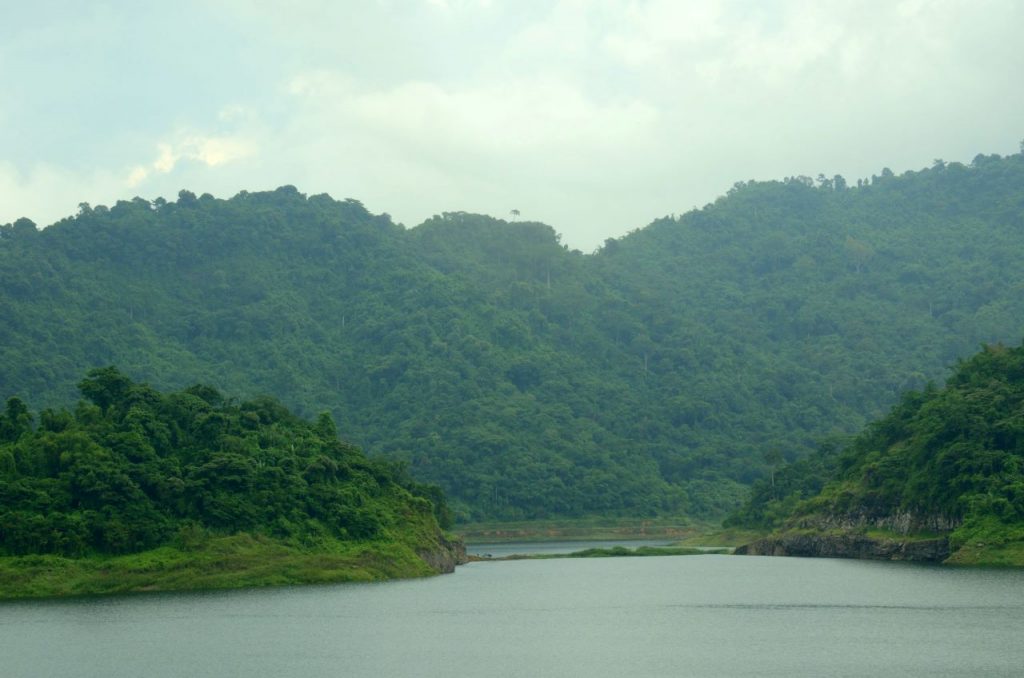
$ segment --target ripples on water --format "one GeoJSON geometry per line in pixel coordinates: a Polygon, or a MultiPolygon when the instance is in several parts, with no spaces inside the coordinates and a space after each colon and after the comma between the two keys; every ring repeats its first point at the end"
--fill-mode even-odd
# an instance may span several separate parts
{"type": "Polygon", "coordinates": [[[212,676],[349,676],[804,676],[1018,676],[1024,674],[1024,572],[954,569],[885,563],[708,555],[704,556],[481,562],[461,567],[454,575],[402,582],[187,594],[160,594],[67,601],[0,603],[0,674],[6,678],[37,676],[117,677],[212,676]]]}

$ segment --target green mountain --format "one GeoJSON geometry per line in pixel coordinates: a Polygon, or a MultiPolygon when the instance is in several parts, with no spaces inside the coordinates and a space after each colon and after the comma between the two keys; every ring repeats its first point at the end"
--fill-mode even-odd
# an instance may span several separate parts
{"type": "Polygon", "coordinates": [[[774,479],[756,483],[746,504],[727,521],[735,525],[863,532],[878,528],[905,536],[920,532],[950,536],[954,562],[1024,564],[1024,347],[1010,348],[994,344],[958,366],[943,389],[930,385],[922,391],[908,391],[888,415],[869,425],[844,451],[825,450],[778,471],[774,479]]]}
{"type": "Polygon", "coordinates": [[[853,433],[886,410],[907,388],[919,388],[983,342],[1017,342],[1024,329],[1024,156],[979,156],[969,165],[941,162],[926,170],[847,184],[841,177],[741,183],[714,203],[678,217],[663,218],[588,255],[568,249],[548,225],[448,212],[409,230],[355,202],[305,195],[290,187],[223,200],[182,192],[175,202],[135,199],[108,207],[83,205],[78,215],[38,231],[27,219],[0,228],[0,390],[43,408],[73,403],[77,376],[90,367],[116,364],[135,379],[173,390],[198,382],[247,396],[268,392],[305,417],[328,409],[344,437],[374,453],[407,462],[415,478],[443,486],[459,519],[684,513],[709,518],[737,507],[751,482],[768,475],[777,462],[808,456],[822,440],[853,433]]]}

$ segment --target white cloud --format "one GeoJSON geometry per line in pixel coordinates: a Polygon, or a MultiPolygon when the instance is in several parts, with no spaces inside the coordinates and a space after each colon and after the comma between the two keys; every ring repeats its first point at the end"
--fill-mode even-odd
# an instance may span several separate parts
{"type": "Polygon", "coordinates": [[[131,188],[134,188],[143,182],[150,174],[150,170],[144,166],[134,166],[129,172],[126,181],[126,185],[131,188]]]}
{"type": "Polygon", "coordinates": [[[110,1],[124,33],[155,37],[133,44],[134,80],[117,76],[120,59],[101,52],[112,40],[77,41],[89,66],[67,76],[53,50],[66,29],[90,36],[91,18],[53,20],[37,13],[35,27],[0,47],[12,70],[0,72],[0,85],[20,95],[3,105],[0,139],[8,164],[0,167],[0,222],[23,214],[39,220],[72,212],[79,201],[108,202],[136,192],[174,194],[181,188],[224,195],[292,183],[305,192],[354,197],[411,225],[442,209],[506,213],[514,206],[526,217],[546,220],[583,250],[665,214],[709,202],[739,179],[842,173],[852,180],[889,167],[896,171],[926,166],[934,157],[968,160],[979,152],[1015,152],[1022,135],[1024,43],[1017,39],[1024,6],[1012,0],[992,0],[983,4],[921,2],[825,3],[809,0],[761,2],[582,0],[487,2],[468,0],[351,3],[299,0],[285,4],[236,0],[187,4],[189,22],[209,29],[190,46],[190,65],[141,97],[135,89],[182,49],[176,42],[160,43],[161,27],[182,12],[155,15],[118,10],[120,0],[110,1]],[[43,58],[52,60],[44,89],[30,91],[39,78],[4,80],[5,73],[26,73],[43,58]],[[96,97],[84,97],[84,72],[112,65],[96,97]],[[85,105],[66,115],[51,94],[69,87],[85,105]],[[131,109],[136,101],[151,102],[165,92],[175,93],[147,108],[131,109]],[[32,37],[46,30],[51,40],[38,50],[32,37]]]}
{"type": "Polygon", "coordinates": [[[165,174],[172,173],[181,161],[195,161],[210,167],[215,167],[252,156],[257,152],[257,145],[253,140],[238,136],[210,136],[186,133],[177,135],[174,141],[156,143],[157,157],[149,165],[137,165],[131,168],[126,179],[126,186],[133,188],[139,186],[155,172],[165,174]]]}
{"type": "Polygon", "coordinates": [[[222,137],[187,134],[172,142],[158,144],[159,154],[152,166],[154,170],[165,173],[173,171],[176,165],[183,160],[192,160],[200,162],[210,167],[214,167],[247,157],[256,152],[255,144],[249,140],[237,137],[222,137]]]}
{"type": "Polygon", "coordinates": [[[625,150],[624,145],[643,137],[659,117],[655,108],[641,101],[599,104],[568,83],[543,79],[506,82],[463,89],[447,89],[430,83],[412,82],[387,91],[365,93],[342,104],[342,108],[365,127],[403,143],[418,145],[427,144],[439,150],[507,154],[576,152],[586,154],[592,151],[611,148],[625,150]]]}
{"type": "Polygon", "coordinates": [[[493,3],[489,0],[424,0],[425,4],[429,7],[436,10],[447,12],[471,9],[486,9],[491,7],[493,3]]]}
{"type": "Polygon", "coordinates": [[[303,189],[338,191],[364,200],[372,208],[388,211],[410,226],[440,211],[463,210],[505,214],[515,206],[531,218],[556,220],[563,215],[579,216],[610,197],[584,196],[633,163],[630,158],[657,143],[661,112],[647,102],[636,99],[600,101],[570,83],[553,78],[515,79],[501,82],[450,86],[414,81],[383,89],[360,89],[348,76],[318,71],[298,76],[287,85],[296,112],[271,153],[280,166],[290,166],[301,175],[315,165],[332,177],[335,187],[303,189]],[[315,155],[303,168],[300,159],[315,155]]]}
{"type": "Polygon", "coordinates": [[[721,40],[727,34],[722,4],[706,2],[695,3],[658,0],[653,2],[627,5],[620,25],[605,35],[602,41],[604,48],[630,66],[640,67],[666,57],[674,50],[681,48],[698,49],[721,40]]]}
{"type": "Polygon", "coordinates": [[[21,216],[27,216],[42,226],[74,213],[78,203],[109,204],[129,197],[131,192],[143,188],[157,188],[174,193],[170,186],[190,185],[196,178],[187,166],[194,165],[205,168],[218,168],[255,155],[258,149],[255,140],[239,135],[207,135],[191,132],[173,134],[170,141],[155,143],[156,156],[147,163],[130,166],[126,169],[97,167],[87,171],[68,169],[52,163],[37,162],[27,170],[21,170],[9,162],[0,164],[0,222],[11,221],[21,216]],[[166,175],[166,180],[154,185],[154,176],[166,175]]]}
{"type": "MultiPolygon", "coordinates": [[[[293,155],[305,146],[303,139],[314,133],[319,154],[318,163],[347,162],[357,153],[378,158],[385,154],[395,162],[443,169],[453,177],[472,177],[512,186],[508,175],[530,165],[536,173],[551,170],[589,172],[610,157],[620,157],[655,144],[660,112],[644,100],[596,101],[569,83],[549,78],[527,79],[447,88],[431,82],[407,82],[388,89],[359,89],[349,77],[318,71],[295,77],[285,89],[293,96],[295,113],[286,132],[283,153],[293,155]],[[324,148],[337,149],[333,157],[322,153],[324,148]]],[[[396,197],[417,187],[405,187],[390,184],[396,197]]],[[[459,209],[455,195],[446,209],[459,209]]]]}

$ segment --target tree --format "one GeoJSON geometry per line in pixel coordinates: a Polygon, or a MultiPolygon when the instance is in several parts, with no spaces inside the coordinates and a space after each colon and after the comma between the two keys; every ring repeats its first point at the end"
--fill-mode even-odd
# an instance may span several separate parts
{"type": "Polygon", "coordinates": [[[103,368],[97,368],[89,371],[84,379],[77,386],[84,397],[105,411],[109,409],[113,404],[123,402],[133,384],[131,380],[122,374],[113,365],[103,368]]]}
{"type": "Polygon", "coordinates": [[[844,244],[844,247],[848,255],[853,262],[857,273],[861,273],[862,269],[872,258],[875,254],[874,249],[866,243],[853,237],[848,235],[844,244]]]}
{"type": "Polygon", "coordinates": [[[775,445],[766,448],[763,452],[764,461],[769,465],[770,485],[773,489],[775,486],[775,476],[776,470],[784,463],[784,456],[781,448],[775,445]]]}
{"type": "Polygon", "coordinates": [[[15,221],[12,226],[12,233],[17,236],[29,236],[36,235],[38,231],[36,224],[30,219],[22,217],[15,221]]]}
{"type": "Polygon", "coordinates": [[[24,433],[31,430],[32,416],[24,402],[16,397],[12,397],[7,400],[5,412],[0,417],[0,442],[5,441],[11,442],[15,441],[24,433]]]}

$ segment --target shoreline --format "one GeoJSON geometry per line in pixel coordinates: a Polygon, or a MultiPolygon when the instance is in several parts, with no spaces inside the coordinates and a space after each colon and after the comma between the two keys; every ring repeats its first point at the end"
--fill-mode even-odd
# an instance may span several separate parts
{"type": "Polygon", "coordinates": [[[193,549],[165,546],[142,552],[118,556],[92,556],[73,558],[51,555],[0,556],[0,602],[33,599],[57,599],[131,593],[218,590],[311,584],[372,582],[433,576],[451,572],[457,564],[466,562],[465,550],[460,541],[443,539],[432,545],[413,545],[396,541],[349,542],[327,541],[313,548],[301,548],[262,536],[243,533],[224,537],[216,537],[193,549]]]}
{"type": "Polygon", "coordinates": [[[954,539],[954,533],[911,535],[852,531],[790,530],[766,535],[735,548],[736,555],[796,557],[839,558],[863,560],[898,561],[914,562],[956,567],[993,567],[1024,568],[1024,541],[994,542],[975,538],[958,544],[954,539]]]}
{"type": "Polygon", "coordinates": [[[682,540],[717,529],[710,523],[696,522],[684,517],[642,519],[624,518],[618,519],[596,518],[558,519],[527,521],[491,521],[454,525],[451,531],[458,535],[467,543],[495,543],[521,541],[539,542],[552,541],[584,541],[662,539],[673,540],[682,540]]]}

